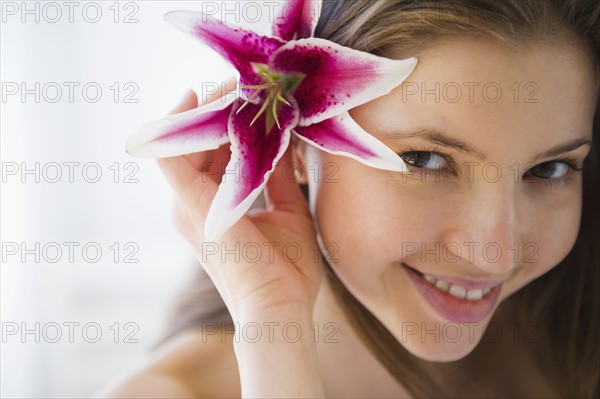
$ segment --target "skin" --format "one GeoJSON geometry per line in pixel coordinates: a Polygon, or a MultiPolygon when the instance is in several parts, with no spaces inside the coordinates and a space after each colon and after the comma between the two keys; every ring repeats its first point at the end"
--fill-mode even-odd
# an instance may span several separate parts
{"type": "MultiPolygon", "coordinates": [[[[417,291],[399,262],[403,261],[421,272],[460,277],[471,280],[490,280],[504,282],[498,303],[557,265],[570,251],[577,236],[581,211],[582,174],[555,162],[545,174],[538,167],[536,176],[527,177],[526,172],[537,165],[562,158],[557,156],[535,160],[535,154],[576,138],[591,140],[596,95],[591,66],[580,49],[572,45],[539,45],[530,49],[524,56],[486,39],[445,42],[425,52],[419,57],[419,64],[407,82],[387,95],[351,110],[351,115],[362,127],[400,154],[410,151],[438,151],[448,154],[453,162],[463,167],[461,176],[446,172],[435,175],[436,161],[442,169],[448,163],[439,155],[427,162],[426,158],[416,163],[434,172],[426,175],[416,168],[414,175],[403,179],[395,173],[373,169],[347,158],[309,150],[308,164],[322,166],[322,176],[329,176],[331,181],[309,179],[310,189],[316,191],[316,214],[323,242],[337,244],[335,271],[354,296],[388,327],[411,353],[426,360],[446,362],[463,358],[477,346],[493,313],[475,325],[460,324],[462,338],[455,341],[456,329],[449,330],[447,340],[442,327],[449,322],[434,311],[417,291]],[[403,132],[432,129],[444,132],[478,150],[485,159],[415,137],[405,138],[403,132]],[[408,95],[415,87],[433,89],[436,81],[442,86],[453,81],[462,86],[463,94],[459,101],[451,102],[455,95],[451,90],[436,103],[434,95],[408,95]],[[486,101],[480,87],[494,81],[503,91],[499,101],[491,102],[496,93],[492,89],[486,101]],[[525,103],[523,86],[533,81],[540,90],[533,97],[538,103],[525,103]],[[439,334],[406,334],[408,323],[417,323],[420,329],[432,331],[439,325],[439,334]],[[569,178],[568,185],[545,186],[543,177],[569,178]],[[509,88],[515,82],[521,83],[521,98],[518,102],[509,88]],[[489,242],[500,248],[502,256],[497,260],[494,248],[487,253],[481,248],[489,242]],[[471,100],[465,82],[481,82],[471,100]],[[436,242],[441,249],[427,256],[422,249],[436,249],[436,242]],[[404,243],[417,243],[420,247],[416,252],[404,243]],[[514,243],[518,243],[521,259],[517,256],[514,243]],[[500,166],[483,169],[493,162],[500,166]],[[340,197],[344,199],[344,206],[338,206],[340,197]],[[498,167],[502,174],[495,182],[498,167]]],[[[580,166],[591,148],[588,144],[562,155],[574,156],[580,166]]]]}
{"type": "MultiPolygon", "coordinates": [[[[310,221],[312,208],[322,243],[336,243],[334,270],[356,298],[393,332],[406,349],[422,359],[438,362],[460,361],[482,384],[481,396],[506,391],[509,384],[515,391],[506,394],[554,396],[550,383],[534,370],[526,347],[503,340],[492,346],[480,343],[484,329],[460,326],[462,339],[451,342],[443,336],[402,335],[403,327],[408,321],[430,329],[447,322],[418,293],[400,265],[403,260],[420,271],[479,280],[503,281],[498,303],[554,267],[568,254],[577,236],[581,211],[581,173],[567,170],[568,184],[545,185],[542,178],[525,177],[536,154],[575,138],[591,139],[597,96],[593,68],[585,52],[572,41],[552,44],[537,44],[521,54],[491,40],[470,38],[445,42],[423,51],[410,80],[389,94],[352,110],[350,115],[365,129],[404,157],[406,151],[440,151],[448,154],[454,163],[479,162],[481,166],[450,181],[441,176],[438,183],[431,174],[422,182],[420,172],[410,176],[369,168],[356,161],[315,150],[301,143],[285,156],[288,161],[295,154],[313,195],[310,208],[298,198],[297,192],[277,181],[267,186],[267,210],[255,212],[235,229],[243,229],[250,222],[266,237],[284,237],[308,244],[314,242],[305,228],[310,221]],[[435,83],[459,82],[464,91],[460,102],[421,100],[419,95],[403,97],[412,82],[432,88],[435,83]],[[487,160],[414,137],[403,137],[402,133],[425,128],[441,130],[477,149],[487,160]],[[403,254],[404,242],[426,243],[428,248],[454,242],[460,247],[447,247],[451,252],[461,250],[457,261],[437,260],[420,252],[403,254]],[[463,82],[495,82],[504,90],[501,99],[494,103],[484,100],[479,89],[471,102],[463,82]],[[465,242],[496,243],[506,255],[493,263],[477,249],[471,256],[465,242]],[[509,88],[514,82],[538,84],[537,103],[523,103],[524,90],[516,103],[509,88]],[[536,243],[535,263],[515,258],[510,248],[516,241],[523,250],[526,243],[536,243]],[[503,175],[496,183],[482,176],[482,164],[496,161],[503,175]],[[314,179],[314,165],[321,167],[321,179],[314,179]],[[508,167],[519,164],[519,174],[508,167]],[[481,364],[496,366],[492,372],[481,364]],[[299,219],[283,226],[292,216],[299,219]],[[325,181],[324,176],[335,178],[336,182],[325,181]]],[[[160,350],[144,367],[99,395],[106,398],[145,395],[175,397],[208,396],[240,396],[240,387],[250,383],[238,374],[238,366],[248,364],[265,373],[278,371],[265,369],[272,363],[290,371],[287,380],[298,370],[308,382],[315,367],[326,396],[407,396],[407,392],[391,377],[356,336],[333,299],[332,292],[320,271],[303,264],[308,279],[286,275],[280,280],[293,302],[279,296],[281,289],[270,297],[275,304],[270,320],[283,313],[282,322],[293,320],[296,314],[301,322],[336,323],[335,344],[322,338],[308,349],[319,354],[317,364],[308,359],[264,357],[230,341],[232,335],[203,337],[200,332],[184,332],[160,350]],[[305,317],[308,307],[313,317],[305,317]]],[[[182,187],[191,187],[181,176],[202,165],[198,158],[176,158],[161,160],[161,166],[178,194],[181,206],[176,211],[176,225],[197,251],[201,216],[193,210],[206,205],[197,193],[182,195],[182,187]]],[[[259,297],[247,295],[242,305],[223,298],[236,320],[267,320],[258,310],[259,297]]],[[[236,277],[209,267],[209,273],[222,293],[241,287],[232,282],[236,277]]],[[[590,149],[586,144],[566,154],[582,163],[590,149]]],[[[193,100],[188,99],[177,112],[194,107],[193,100]]],[[[549,174],[563,175],[563,168],[556,164],[549,174]]],[[[535,160],[535,165],[561,158],[556,156],[535,160]]],[[[273,271],[261,268],[261,278],[273,271]]],[[[247,271],[245,284],[254,277],[247,271]]],[[[277,264],[281,274],[287,265],[277,264]]],[[[491,314],[479,324],[489,322],[491,314]]]]}

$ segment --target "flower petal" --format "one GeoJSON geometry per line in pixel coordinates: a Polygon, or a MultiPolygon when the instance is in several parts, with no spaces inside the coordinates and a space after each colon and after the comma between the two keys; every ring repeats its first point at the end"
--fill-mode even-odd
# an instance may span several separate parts
{"type": "MultiPolygon", "coordinates": [[[[281,38],[264,36],[239,28],[232,27],[201,12],[181,11],[173,11],[165,14],[165,19],[180,29],[199,39],[216,51],[231,63],[240,72],[240,85],[257,85],[263,83],[263,79],[253,70],[252,63],[266,64],[271,54],[285,43],[281,38]]],[[[248,99],[254,91],[253,89],[242,89],[243,96],[248,99]]],[[[261,96],[257,96],[253,102],[259,103],[261,96]]]]}
{"type": "Polygon", "coordinates": [[[403,160],[387,146],[382,142],[367,132],[346,113],[306,127],[297,126],[294,131],[299,138],[327,152],[352,158],[372,167],[401,172],[407,172],[408,170],[403,160]]]}
{"type": "Polygon", "coordinates": [[[260,109],[260,105],[249,104],[237,113],[241,104],[235,102],[228,127],[231,144],[231,157],[220,185],[207,216],[205,227],[205,237],[209,240],[216,240],[243,216],[261,192],[277,162],[282,156],[289,144],[292,128],[297,124],[299,112],[293,99],[287,98],[291,105],[282,105],[278,114],[281,129],[274,125],[267,135],[265,125],[266,113],[262,114],[251,127],[250,123],[260,109]]]}
{"type": "MultiPolygon", "coordinates": [[[[163,157],[174,156],[218,148],[221,145],[228,142],[227,125],[233,104],[236,99],[235,96],[229,94],[220,99],[198,108],[181,113],[172,115],[157,121],[144,125],[139,132],[129,138],[125,149],[129,154],[141,157],[163,157]]],[[[244,102],[238,98],[237,101],[244,102]]]]}
{"type": "Polygon", "coordinates": [[[272,27],[273,35],[281,38],[287,41],[295,39],[306,38],[311,37],[314,27],[318,18],[318,12],[320,8],[320,4],[315,1],[307,0],[289,0],[283,4],[280,13],[274,22],[272,27]]]}
{"type": "Polygon", "coordinates": [[[388,93],[403,82],[413,70],[417,62],[416,58],[397,60],[390,59],[345,47],[324,39],[316,38],[309,38],[290,42],[280,48],[272,55],[270,64],[274,70],[286,73],[299,72],[307,75],[293,93],[301,111],[299,125],[305,126],[322,121],[388,93]]]}

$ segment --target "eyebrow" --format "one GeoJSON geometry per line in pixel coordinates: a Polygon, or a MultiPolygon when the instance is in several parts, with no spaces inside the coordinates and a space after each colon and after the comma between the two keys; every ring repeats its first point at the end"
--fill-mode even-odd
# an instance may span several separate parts
{"type": "Polygon", "coordinates": [[[578,138],[563,144],[558,145],[546,151],[537,154],[534,158],[535,161],[540,159],[547,158],[559,155],[563,153],[569,152],[574,150],[584,145],[591,145],[593,141],[588,139],[582,138],[578,138]]]}
{"type": "MultiPolygon", "coordinates": [[[[419,129],[415,131],[407,132],[397,132],[384,134],[390,139],[407,138],[415,137],[424,139],[428,141],[472,155],[482,160],[486,159],[485,155],[464,142],[447,134],[434,129],[419,129]]],[[[573,140],[556,146],[550,149],[537,154],[533,160],[537,160],[554,156],[564,153],[572,151],[584,145],[591,145],[593,141],[585,138],[578,138],[573,140]]]]}

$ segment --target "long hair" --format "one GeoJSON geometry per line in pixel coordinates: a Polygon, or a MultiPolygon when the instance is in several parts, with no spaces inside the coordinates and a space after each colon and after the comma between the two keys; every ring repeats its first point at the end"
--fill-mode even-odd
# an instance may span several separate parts
{"type": "MultiPolygon", "coordinates": [[[[568,34],[583,43],[596,67],[597,86],[600,86],[600,3],[596,0],[372,0],[323,0],[320,18],[314,35],[349,47],[379,55],[385,55],[392,51],[406,57],[415,56],[442,37],[461,37],[472,35],[491,37],[516,48],[525,48],[527,44],[554,40],[568,34]]],[[[591,152],[584,165],[582,217],[578,237],[568,256],[555,267],[514,294],[501,304],[497,310],[507,311],[519,325],[532,325],[545,336],[531,351],[548,379],[565,398],[591,398],[599,396],[600,344],[600,193],[599,177],[600,165],[598,160],[600,117],[596,108],[591,152]]],[[[460,370],[458,362],[433,365],[410,354],[381,322],[354,297],[337,277],[331,266],[327,265],[327,276],[337,300],[358,336],[392,375],[416,397],[452,397],[468,391],[469,376],[460,370]],[[441,373],[454,376],[455,384],[442,386],[437,377],[441,373]]]]}

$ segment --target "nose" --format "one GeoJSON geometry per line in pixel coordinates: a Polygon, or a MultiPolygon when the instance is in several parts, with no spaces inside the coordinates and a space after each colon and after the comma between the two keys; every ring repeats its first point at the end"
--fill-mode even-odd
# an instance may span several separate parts
{"type": "Polygon", "coordinates": [[[473,182],[468,191],[461,193],[461,200],[451,209],[452,215],[448,218],[449,224],[442,238],[445,247],[450,256],[478,267],[487,274],[506,274],[518,265],[522,256],[524,247],[527,243],[520,242],[519,231],[518,198],[518,186],[508,179],[502,179],[496,182],[473,182]]]}

